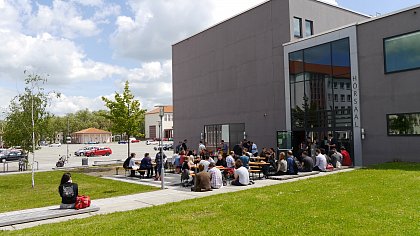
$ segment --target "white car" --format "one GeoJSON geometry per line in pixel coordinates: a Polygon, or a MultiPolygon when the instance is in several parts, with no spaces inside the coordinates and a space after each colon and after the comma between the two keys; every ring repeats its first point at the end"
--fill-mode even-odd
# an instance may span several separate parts
{"type": "Polygon", "coordinates": [[[158,141],[150,140],[146,140],[146,145],[157,145],[160,143],[158,141]]]}
{"type": "Polygon", "coordinates": [[[60,143],[55,143],[49,144],[49,147],[61,147],[61,143],[59,142],[60,143]]]}

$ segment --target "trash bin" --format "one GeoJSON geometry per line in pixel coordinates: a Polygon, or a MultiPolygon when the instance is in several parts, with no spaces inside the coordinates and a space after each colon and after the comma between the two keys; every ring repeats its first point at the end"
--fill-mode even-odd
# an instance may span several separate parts
{"type": "Polygon", "coordinates": [[[88,164],[88,158],[82,158],[82,164],[83,166],[87,166],[88,164]]]}

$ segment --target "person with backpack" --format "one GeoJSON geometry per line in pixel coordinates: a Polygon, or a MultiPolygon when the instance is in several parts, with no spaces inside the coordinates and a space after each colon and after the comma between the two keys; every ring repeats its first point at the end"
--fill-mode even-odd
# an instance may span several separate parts
{"type": "Polygon", "coordinates": [[[77,184],[72,182],[71,174],[69,173],[64,173],[61,179],[61,181],[60,185],[58,189],[60,195],[62,199],[60,206],[61,209],[70,209],[75,208],[75,205],[78,194],[78,186],[77,184]]]}

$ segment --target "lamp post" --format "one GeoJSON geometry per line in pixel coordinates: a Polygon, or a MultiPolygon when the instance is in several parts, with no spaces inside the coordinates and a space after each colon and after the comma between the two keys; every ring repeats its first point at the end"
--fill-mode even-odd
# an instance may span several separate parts
{"type": "Polygon", "coordinates": [[[161,161],[161,175],[160,173],[161,179],[161,189],[165,189],[164,180],[164,166],[163,149],[163,140],[162,135],[163,123],[164,110],[164,106],[157,106],[155,107],[159,107],[159,118],[160,116],[159,135],[160,141],[159,143],[160,149],[159,149],[161,161]]]}

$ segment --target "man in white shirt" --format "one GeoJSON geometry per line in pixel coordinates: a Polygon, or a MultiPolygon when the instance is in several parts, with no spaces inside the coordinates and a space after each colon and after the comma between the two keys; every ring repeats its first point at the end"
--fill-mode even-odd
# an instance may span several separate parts
{"type": "Polygon", "coordinates": [[[231,183],[232,185],[239,186],[245,186],[249,184],[249,174],[248,169],[242,166],[242,161],[238,159],[235,163],[235,168],[234,179],[231,183]]]}
{"type": "Polygon", "coordinates": [[[200,141],[198,148],[198,153],[199,155],[202,154],[203,150],[207,149],[206,148],[202,141],[200,141]]]}
{"type": "Polygon", "coordinates": [[[316,160],[315,165],[313,169],[315,171],[326,171],[327,163],[326,157],[322,154],[321,153],[320,149],[316,149],[316,160]]]}
{"type": "Polygon", "coordinates": [[[202,164],[204,167],[204,171],[207,172],[208,171],[208,167],[210,163],[208,160],[203,159],[199,161],[199,164],[202,164]]]}
{"type": "Polygon", "coordinates": [[[222,187],[223,185],[222,173],[221,172],[218,168],[216,168],[214,163],[210,163],[209,165],[209,169],[208,171],[210,175],[211,183],[211,188],[216,189],[218,189],[222,187]]]}

